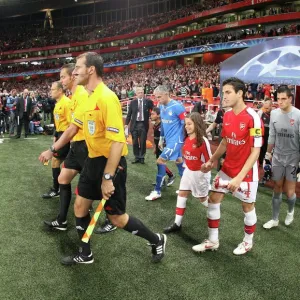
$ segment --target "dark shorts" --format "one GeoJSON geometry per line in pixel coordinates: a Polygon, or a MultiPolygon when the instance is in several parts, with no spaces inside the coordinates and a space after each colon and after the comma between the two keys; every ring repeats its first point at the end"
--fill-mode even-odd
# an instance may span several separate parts
{"type": "MultiPolygon", "coordinates": [[[[61,160],[65,160],[69,152],[70,148],[70,143],[67,143],[67,144],[56,152],[53,156],[58,159],[61,160]]],[[[63,132],[56,132],[55,137],[56,137],[58,141],[61,136],[62,136],[63,132]]]]}
{"type": "Polygon", "coordinates": [[[86,143],[83,139],[83,141],[72,142],[70,148],[69,152],[65,160],[64,161],[64,168],[75,170],[79,172],[81,172],[83,168],[86,159],[88,155],[88,150],[86,144],[86,143]]]}
{"type": "Polygon", "coordinates": [[[154,140],[154,146],[156,151],[155,156],[156,154],[156,159],[158,159],[162,152],[159,148],[158,146],[159,142],[158,140],[154,140]]]}
{"type": "MultiPolygon", "coordinates": [[[[107,158],[103,156],[100,157],[92,158],[87,157],[85,162],[84,167],[81,173],[78,185],[78,195],[87,199],[92,200],[102,200],[101,185],[103,178],[103,173],[107,162],[107,158]]],[[[107,213],[111,215],[121,215],[125,213],[126,209],[126,187],[127,169],[127,165],[125,157],[121,157],[118,169],[114,178],[113,181],[115,189],[114,193],[109,200],[105,204],[104,208],[107,213]]]]}

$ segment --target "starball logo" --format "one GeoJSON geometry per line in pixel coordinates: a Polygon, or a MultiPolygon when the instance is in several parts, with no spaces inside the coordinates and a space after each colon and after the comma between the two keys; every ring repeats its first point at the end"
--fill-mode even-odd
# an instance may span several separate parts
{"type": "Polygon", "coordinates": [[[245,140],[237,140],[236,134],[232,132],[232,136],[231,138],[227,137],[226,136],[227,143],[232,144],[237,146],[244,145],[246,143],[245,140]]]}

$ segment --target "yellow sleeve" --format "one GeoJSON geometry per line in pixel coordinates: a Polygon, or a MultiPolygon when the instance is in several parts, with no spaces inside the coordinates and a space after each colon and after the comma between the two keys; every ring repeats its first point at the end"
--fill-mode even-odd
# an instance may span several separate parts
{"type": "Polygon", "coordinates": [[[70,125],[71,121],[71,107],[72,103],[71,100],[67,100],[69,101],[66,101],[65,108],[65,113],[67,120],[67,121],[70,125]]]}
{"type": "Polygon", "coordinates": [[[78,109],[76,109],[74,113],[74,117],[71,121],[71,123],[75,125],[81,129],[83,129],[84,116],[84,112],[82,110],[78,109]]]}
{"type": "Polygon", "coordinates": [[[119,102],[117,98],[111,97],[107,97],[107,98],[103,106],[102,115],[103,113],[103,118],[105,125],[105,138],[106,138],[113,141],[126,143],[126,140],[124,132],[123,120],[121,107],[119,102]]]}

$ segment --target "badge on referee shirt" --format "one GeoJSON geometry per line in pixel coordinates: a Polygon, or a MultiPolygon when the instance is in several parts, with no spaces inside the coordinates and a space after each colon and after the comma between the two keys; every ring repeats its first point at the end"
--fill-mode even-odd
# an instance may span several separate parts
{"type": "Polygon", "coordinates": [[[91,136],[92,135],[95,133],[95,126],[96,128],[95,123],[95,121],[93,121],[89,120],[88,123],[88,130],[91,136]]]}

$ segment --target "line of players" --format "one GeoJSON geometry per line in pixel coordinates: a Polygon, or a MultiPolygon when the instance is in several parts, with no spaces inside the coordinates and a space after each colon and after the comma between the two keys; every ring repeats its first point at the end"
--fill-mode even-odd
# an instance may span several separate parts
{"type": "MultiPolygon", "coordinates": [[[[247,107],[244,102],[245,86],[244,82],[236,78],[231,78],[223,82],[223,107],[228,111],[224,114],[222,140],[214,155],[211,155],[209,145],[205,137],[205,127],[201,119],[197,118],[193,113],[185,118],[185,139],[181,135],[180,123],[183,127],[182,115],[185,111],[169,98],[167,91],[156,91],[155,95],[161,105],[161,115],[163,130],[161,130],[160,142],[157,146],[162,147],[166,135],[166,144],[160,157],[157,161],[158,167],[157,183],[154,191],[145,200],[155,200],[161,197],[161,178],[164,174],[160,165],[169,160],[176,160],[177,167],[181,157],[178,144],[181,144],[185,167],[181,180],[177,201],[175,222],[163,230],[166,234],[181,230],[181,222],[186,208],[187,196],[191,192],[194,197],[199,198],[201,203],[205,205],[209,189],[210,170],[226,151],[226,157],[221,169],[213,181],[207,207],[208,228],[209,238],[202,243],[193,247],[194,252],[204,252],[208,250],[216,250],[219,246],[219,237],[218,232],[220,217],[220,204],[226,193],[230,192],[237,198],[241,200],[244,214],[244,239],[232,253],[240,256],[251,250],[253,246],[253,238],[256,227],[257,218],[255,208],[255,204],[259,178],[258,159],[263,142],[268,144],[264,164],[270,164],[272,169],[272,178],[274,182],[274,190],[272,200],[273,218],[262,226],[266,229],[270,229],[279,225],[279,213],[283,190],[286,192],[288,207],[285,223],[288,227],[293,221],[296,198],[295,192],[297,177],[297,172],[300,156],[299,152],[300,148],[300,111],[292,105],[292,92],[287,86],[279,86],[277,99],[279,108],[272,111],[269,126],[269,136],[268,140],[263,141],[264,131],[262,121],[257,113],[252,109],[247,107]]],[[[157,112],[154,111],[154,120],[157,112]]]]}
{"type": "MultiPolygon", "coordinates": [[[[264,130],[261,119],[253,109],[247,107],[244,102],[245,83],[236,78],[231,78],[223,82],[223,106],[228,111],[224,114],[222,140],[214,155],[211,155],[209,145],[204,136],[204,125],[201,119],[197,119],[193,113],[185,119],[185,132],[187,137],[183,140],[180,135],[180,124],[182,124],[182,110],[176,106],[173,100],[163,99],[162,94],[155,95],[160,101],[163,128],[160,139],[162,146],[164,136],[169,135],[170,139],[166,138],[166,145],[161,156],[157,161],[158,167],[157,186],[145,200],[155,200],[161,197],[160,188],[160,179],[163,175],[160,164],[165,163],[166,160],[176,160],[177,164],[180,160],[180,153],[177,147],[180,142],[183,146],[182,151],[185,163],[185,169],[182,176],[177,201],[175,222],[170,226],[164,229],[165,234],[181,230],[181,222],[186,207],[187,197],[190,192],[205,205],[209,189],[210,171],[215,163],[226,151],[226,156],[223,166],[214,179],[208,201],[207,213],[209,238],[202,243],[193,247],[194,252],[202,252],[219,249],[219,239],[218,232],[220,217],[220,204],[225,194],[229,192],[242,201],[242,206],[244,213],[244,239],[232,253],[240,256],[251,250],[253,246],[253,237],[256,227],[257,218],[255,208],[255,204],[259,177],[258,162],[261,147],[263,143],[264,130]]],[[[282,191],[286,191],[288,207],[285,223],[288,227],[293,221],[296,198],[295,193],[300,145],[299,141],[300,125],[300,111],[292,105],[292,94],[288,86],[281,86],[278,90],[278,109],[271,112],[269,139],[265,141],[268,145],[264,163],[271,164],[274,186],[272,201],[273,218],[262,226],[267,229],[278,226],[280,205],[282,201],[282,191]]]]}
{"type": "MultiPolygon", "coordinates": [[[[241,201],[244,214],[244,239],[233,252],[238,256],[252,250],[254,233],[257,220],[255,206],[258,182],[258,168],[257,161],[263,141],[263,128],[261,120],[254,110],[244,104],[245,83],[236,78],[230,78],[223,83],[223,105],[231,109],[225,113],[223,122],[222,141],[215,153],[211,154],[209,143],[205,136],[205,125],[199,113],[193,113],[187,116],[183,106],[170,98],[168,89],[164,86],[159,86],[154,93],[160,104],[160,109],[154,108],[151,117],[155,122],[161,116],[160,136],[156,143],[157,147],[157,165],[158,169],[155,188],[145,199],[151,201],[161,198],[161,186],[166,173],[166,161],[175,161],[181,178],[176,208],[175,223],[164,229],[164,233],[179,231],[186,206],[187,198],[191,192],[207,209],[209,238],[202,243],[193,247],[194,252],[203,252],[207,250],[216,250],[219,246],[218,232],[220,217],[220,204],[226,193],[230,192],[241,201]],[[210,195],[208,197],[212,166],[226,151],[227,155],[223,165],[213,182],[210,195]]],[[[77,173],[81,172],[74,208],[78,234],[80,239],[90,222],[89,210],[93,200],[108,199],[105,210],[110,221],[113,225],[146,239],[152,247],[153,261],[158,262],[165,256],[166,234],[154,234],[139,220],[126,214],[126,159],[127,151],[120,104],[114,94],[102,82],[103,63],[99,54],[87,53],[78,57],[75,69],[71,72],[66,68],[62,69],[61,82],[52,84],[52,89],[63,93],[63,88],[72,86],[65,81],[75,79],[72,88],[73,98],[71,125],[55,135],[54,145],[40,155],[40,160],[45,163],[55,155],[59,157],[60,151],[73,139],[72,146],[64,162],[64,167],[59,177],[54,172],[60,187],[60,213],[54,221],[46,222],[49,227],[64,230],[67,225],[66,218],[71,199],[71,187],[70,183],[77,173]]],[[[287,144],[284,139],[299,139],[300,114],[298,110],[291,105],[291,93],[287,87],[281,87],[278,91],[278,99],[279,109],[271,116],[270,137],[267,158],[271,159],[270,151],[274,148],[273,171],[276,187],[273,197],[273,219],[264,225],[265,229],[277,226],[282,187],[285,183],[288,192],[289,210],[286,221],[287,226],[292,222],[295,202],[295,181],[292,172],[299,162],[299,144],[297,157],[293,151],[297,141],[290,142],[292,157],[290,151],[284,159],[282,155],[283,146],[287,144]],[[286,123],[286,116],[291,121],[286,123]]],[[[89,244],[81,243],[80,251],[76,255],[62,259],[63,264],[93,263],[93,256],[89,244]]],[[[57,109],[55,113],[55,121],[58,128],[63,112],[61,97],[57,97],[57,109]]]]}

